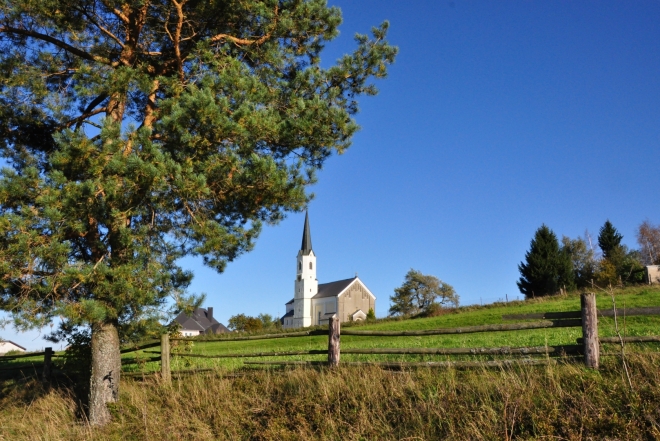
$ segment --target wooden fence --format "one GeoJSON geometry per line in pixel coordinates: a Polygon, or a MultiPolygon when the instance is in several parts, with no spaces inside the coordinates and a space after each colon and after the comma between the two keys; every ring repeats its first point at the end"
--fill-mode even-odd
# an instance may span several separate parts
{"type": "MultiPolygon", "coordinates": [[[[122,365],[156,361],[160,361],[160,373],[163,381],[170,382],[173,375],[209,371],[214,369],[195,369],[172,371],[170,362],[172,357],[202,358],[206,359],[272,357],[311,355],[327,355],[327,361],[243,361],[248,365],[326,365],[333,368],[340,364],[341,354],[420,355],[443,355],[447,356],[464,355],[546,355],[546,359],[514,359],[483,361],[368,362],[386,367],[419,366],[469,368],[477,366],[495,367],[516,364],[531,365],[547,363],[549,356],[562,355],[582,355],[586,366],[598,370],[600,359],[600,344],[660,342],[660,336],[636,337],[608,337],[599,339],[597,317],[613,317],[618,313],[611,309],[597,311],[594,293],[581,294],[581,311],[504,315],[503,320],[532,320],[536,321],[410,331],[386,331],[351,329],[341,330],[339,318],[335,315],[329,321],[328,329],[307,330],[285,333],[235,337],[207,340],[192,340],[188,338],[171,338],[166,334],[162,335],[160,341],[147,342],[139,346],[123,349],[122,354],[138,351],[156,355],[136,360],[122,360],[122,365]],[[513,331],[567,327],[582,327],[582,337],[577,339],[576,344],[528,347],[456,348],[353,348],[341,349],[340,335],[362,336],[367,338],[377,336],[397,337],[443,335],[513,331]],[[276,339],[328,335],[328,349],[320,349],[242,353],[228,353],[213,355],[178,353],[171,352],[170,341],[193,341],[199,344],[204,343],[276,339]],[[159,352],[147,350],[161,346],[159,352]]],[[[11,360],[27,357],[44,356],[42,376],[43,381],[48,381],[52,373],[53,348],[46,348],[46,352],[0,357],[0,359],[11,360]]],[[[634,308],[625,310],[625,316],[660,315],[660,307],[634,308]]],[[[18,369],[37,366],[33,364],[25,366],[0,367],[0,370],[18,369]]],[[[127,372],[123,376],[140,376],[148,374],[141,372],[127,372]]],[[[347,365],[366,364],[363,362],[341,362],[347,365]]]]}
{"type": "MultiPolygon", "coordinates": [[[[610,343],[631,343],[660,342],[660,336],[599,338],[597,321],[598,317],[613,317],[617,312],[610,309],[598,311],[594,293],[581,294],[581,311],[505,315],[503,320],[537,320],[530,322],[510,323],[411,331],[385,331],[350,329],[341,330],[339,318],[335,315],[330,319],[327,330],[312,330],[278,334],[272,334],[205,340],[192,340],[188,338],[171,338],[166,334],[162,336],[160,343],[151,342],[148,347],[160,346],[162,351],[144,351],[160,355],[161,364],[161,376],[164,381],[170,381],[173,374],[209,371],[213,369],[193,369],[182,371],[171,371],[170,357],[182,357],[212,359],[296,356],[305,355],[327,355],[327,361],[243,361],[247,365],[326,365],[333,368],[340,364],[341,354],[422,355],[530,355],[537,354],[549,356],[558,355],[582,355],[586,366],[597,370],[600,362],[600,345],[610,343]],[[377,336],[399,337],[462,334],[490,332],[498,332],[567,327],[582,327],[582,337],[576,340],[576,344],[529,347],[460,348],[357,348],[341,349],[340,340],[341,335],[372,337],[377,336]],[[214,355],[173,353],[170,349],[170,341],[193,341],[197,343],[276,339],[318,335],[328,335],[328,349],[237,353],[227,353],[214,355]]],[[[419,366],[468,368],[477,366],[496,367],[514,364],[532,365],[548,363],[547,359],[514,359],[483,361],[367,362],[385,367],[419,366]]],[[[625,316],[660,315],[660,307],[625,309],[625,316]]],[[[341,362],[347,365],[359,365],[365,362],[341,362]]],[[[141,373],[129,373],[124,376],[145,375],[141,373]]],[[[143,349],[148,346],[142,346],[133,350],[143,349]]],[[[155,357],[148,360],[159,359],[155,357]]]]}
{"type": "Polygon", "coordinates": [[[13,361],[18,359],[33,358],[43,356],[43,362],[28,362],[27,364],[10,366],[2,366],[0,363],[0,371],[23,371],[27,369],[33,370],[37,370],[41,369],[40,377],[44,383],[48,383],[51,379],[53,371],[52,359],[57,356],[51,347],[47,347],[43,352],[38,352],[10,355],[0,356],[0,361],[13,361]]]}

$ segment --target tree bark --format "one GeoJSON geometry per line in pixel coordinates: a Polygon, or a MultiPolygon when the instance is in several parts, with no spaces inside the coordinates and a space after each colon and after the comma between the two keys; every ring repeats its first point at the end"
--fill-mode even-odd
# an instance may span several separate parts
{"type": "Polygon", "coordinates": [[[113,403],[118,401],[121,362],[118,332],[115,324],[106,322],[92,325],[92,366],[89,403],[89,422],[93,425],[103,425],[110,421],[111,417],[106,403],[113,403]]]}

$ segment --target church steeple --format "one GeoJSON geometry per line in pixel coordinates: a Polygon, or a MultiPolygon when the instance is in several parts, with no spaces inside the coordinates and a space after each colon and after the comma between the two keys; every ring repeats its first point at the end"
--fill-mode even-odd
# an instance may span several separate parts
{"type": "Polygon", "coordinates": [[[318,282],[316,276],[316,257],[314,251],[312,250],[311,233],[308,213],[306,213],[301,248],[298,252],[297,257],[297,273],[295,284],[294,302],[293,307],[294,313],[292,323],[294,327],[312,326],[312,299],[318,292],[318,282]]]}
{"type": "Polygon", "coordinates": [[[303,255],[308,255],[312,251],[311,232],[309,224],[308,211],[306,214],[303,234],[301,247],[301,251],[303,255]]]}

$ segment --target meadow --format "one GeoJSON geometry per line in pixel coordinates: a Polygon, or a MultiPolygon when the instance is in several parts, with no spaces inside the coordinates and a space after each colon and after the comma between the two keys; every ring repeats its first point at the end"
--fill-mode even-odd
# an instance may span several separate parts
{"type": "MultiPolygon", "coordinates": [[[[322,366],[246,368],[241,358],[201,359],[172,358],[172,369],[215,368],[211,371],[175,377],[170,385],[160,381],[158,374],[123,379],[118,403],[112,406],[113,421],[103,429],[86,426],[80,398],[71,383],[60,377],[48,388],[29,375],[0,382],[0,440],[28,439],[33,440],[310,440],[561,439],[574,440],[631,439],[660,439],[660,356],[657,344],[626,345],[626,375],[619,345],[605,345],[600,371],[586,369],[579,360],[560,356],[544,367],[515,365],[491,369],[419,368],[385,369],[374,365],[347,366],[331,369],[322,366]]],[[[481,347],[571,344],[581,335],[580,328],[556,328],[523,331],[414,337],[374,337],[342,336],[341,347],[481,347]]],[[[503,323],[502,314],[580,310],[578,293],[528,301],[466,307],[434,317],[402,320],[387,319],[350,327],[367,330],[412,330],[503,323]]],[[[209,355],[227,353],[327,348],[327,335],[269,340],[194,342],[181,342],[177,350],[209,355]]],[[[660,335],[660,317],[624,317],[625,308],[660,305],[660,288],[634,287],[615,291],[620,331],[628,335],[660,335]]],[[[440,356],[342,354],[341,361],[411,361],[448,359],[440,356]]],[[[614,321],[602,317],[599,328],[601,336],[615,336],[614,321]]],[[[158,363],[125,365],[126,371],[156,371],[158,363]]],[[[611,308],[612,300],[608,293],[600,293],[597,300],[599,309],[611,308]]],[[[324,356],[287,357],[288,360],[325,360],[324,356]]],[[[132,353],[123,355],[128,362],[137,356],[132,353]]],[[[462,358],[483,360],[491,357],[475,356],[462,358]]],[[[149,357],[155,354],[141,352],[137,357],[149,357]]]]}
{"type": "MultiPolygon", "coordinates": [[[[370,337],[345,335],[341,336],[341,348],[396,348],[469,347],[473,348],[492,347],[521,347],[566,345],[575,344],[582,332],[580,328],[549,328],[545,329],[450,335],[392,337],[376,336],[370,337]]],[[[420,330],[506,323],[501,316],[521,313],[578,311],[580,307],[579,293],[573,293],[530,300],[459,308],[435,317],[412,319],[388,319],[351,326],[341,325],[352,329],[401,331],[406,330],[420,330]]],[[[172,352],[215,355],[240,353],[309,350],[327,350],[327,336],[309,336],[267,340],[233,341],[195,341],[179,342],[172,352]]],[[[629,308],[660,305],[660,289],[656,287],[631,287],[614,291],[614,298],[619,312],[618,323],[621,334],[627,336],[660,335],[660,316],[625,317],[625,310],[629,308]]],[[[215,359],[172,357],[172,370],[201,368],[236,369],[244,367],[243,361],[273,361],[278,360],[301,361],[327,361],[327,355],[301,355],[284,357],[226,358],[215,359]]],[[[413,355],[378,355],[342,354],[341,361],[435,361],[448,360],[447,356],[413,355]]],[[[605,317],[599,319],[599,336],[604,337],[616,336],[614,319],[605,317]]],[[[612,308],[612,298],[609,292],[597,293],[597,302],[599,309],[612,308]]],[[[158,363],[143,363],[126,367],[127,372],[159,370],[158,363]]],[[[480,360],[493,359],[493,356],[453,356],[451,360],[480,360]]],[[[156,354],[139,352],[124,355],[125,359],[136,358],[140,360],[156,354]]],[[[617,348],[608,346],[604,348],[604,354],[617,352],[617,348]]],[[[639,348],[657,350],[659,345],[647,344],[639,348]]]]}

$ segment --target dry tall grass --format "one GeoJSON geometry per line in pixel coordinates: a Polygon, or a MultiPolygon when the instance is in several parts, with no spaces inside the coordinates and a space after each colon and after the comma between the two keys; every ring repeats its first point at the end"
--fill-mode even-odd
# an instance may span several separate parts
{"type": "Polygon", "coordinates": [[[621,361],[609,356],[599,372],[586,370],[580,365],[562,364],[545,367],[509,367],[497,370],[453,370],[419,369],[400,372],[371,367],[343,367],[333,371],[304,368],[282,371],[253,371],[244,376],[227,378],[201,374],[174,381],[172,386],[161,385],[157,380],[124,381],[120,403],[113,408],[114,422],[102,429],[90,429],[76,417],[76,400],[65,387],[45,392],[35,381],[5,387],[0,398],[0,440],[32,439],[37,440],[267,440],[427,440],[446,439],[467,440],[490,439],[660,439],[660,357],[656,354],[637,354],[628,359],[633,387],[631,391],[621,368],[621,361]]]}

